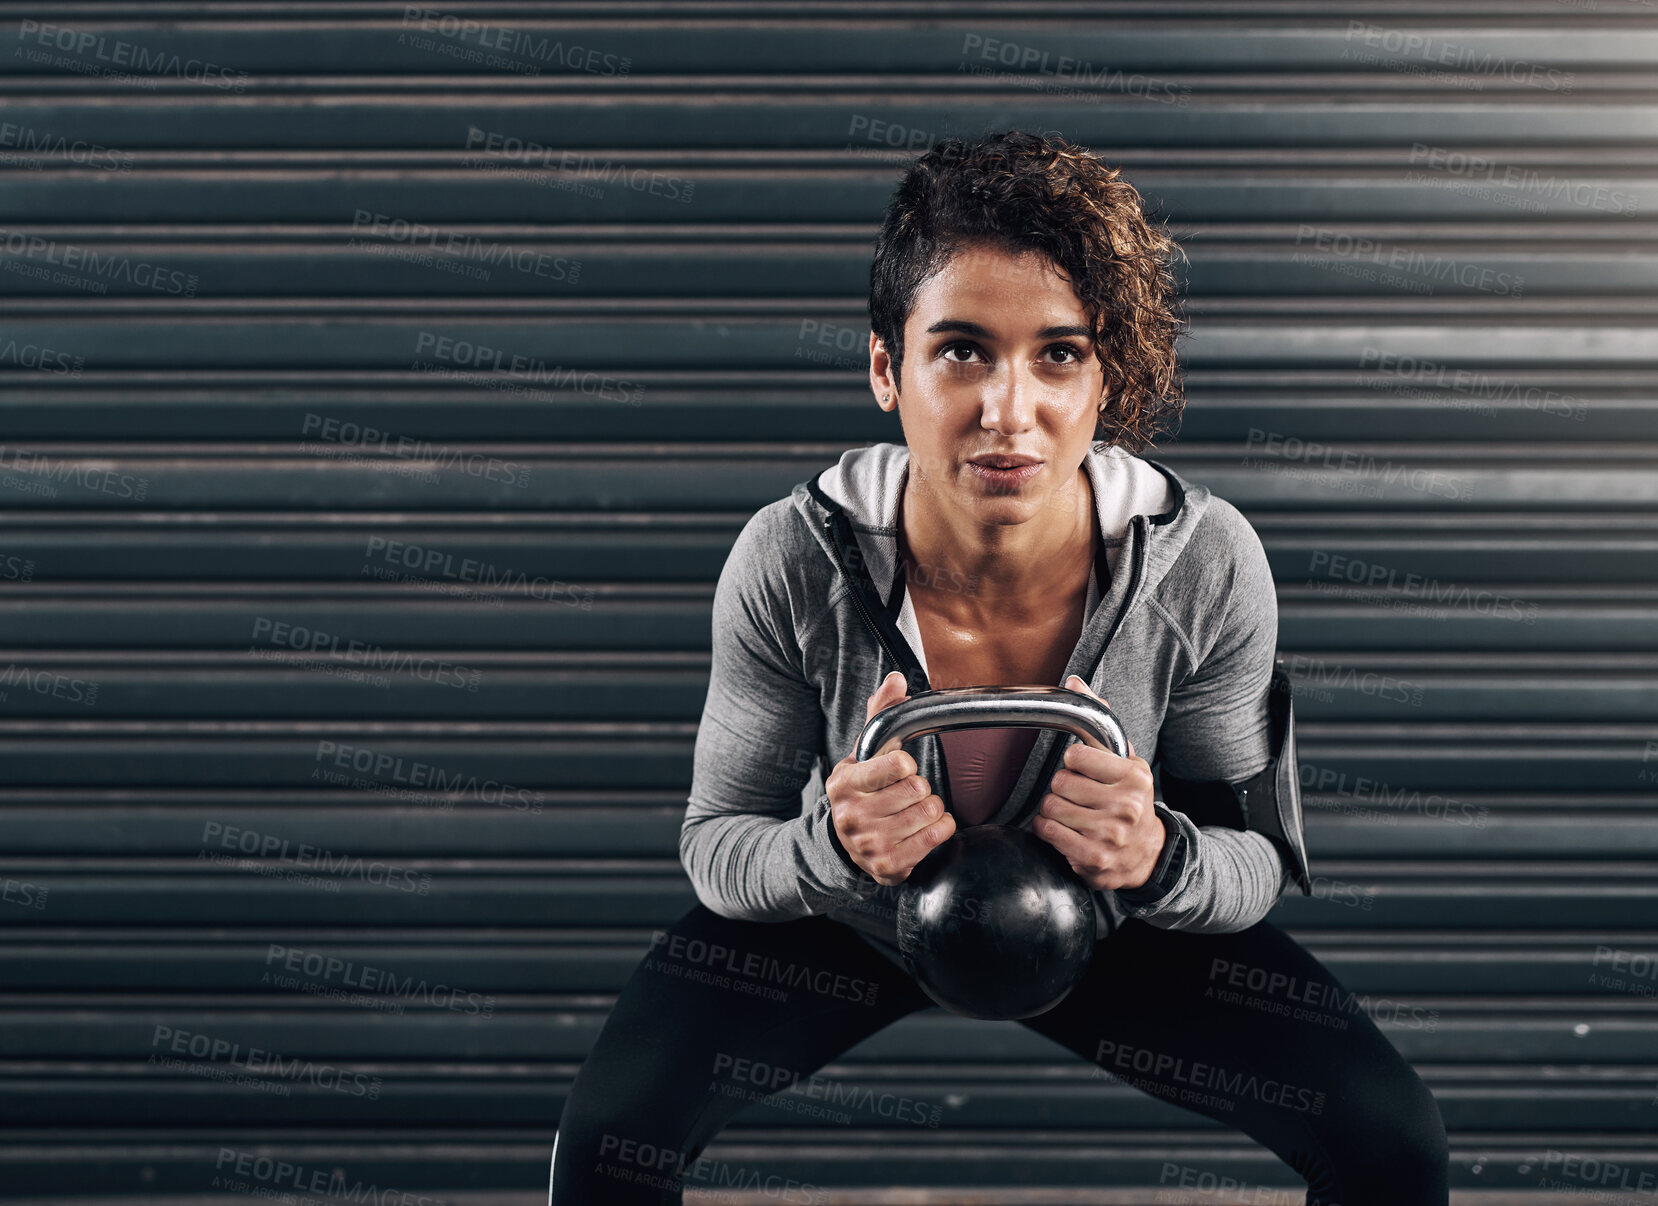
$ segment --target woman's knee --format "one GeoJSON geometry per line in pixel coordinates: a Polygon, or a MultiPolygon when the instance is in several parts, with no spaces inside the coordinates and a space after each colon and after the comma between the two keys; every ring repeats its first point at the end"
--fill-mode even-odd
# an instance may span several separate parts
{"type": "Polygon", "coordinates": [[[618,1091],[618,1086],[605,1086],[604,1091],[583,1092],[578,1083],[567,1098],[556,1133],[551,1172],[551,1202],[555,1204],[637,1200],[630,1194],[642,1194],[647,1201],[656,1199],[644,1191],[669,1189],[696,1155],[685,1148],[694,1119],[677,1110],[666,1109],[663,1100],[648,1093],[618,1091]]]}
{"type": "Polygon", "coordinates": [[[560,1119],[558,1131],[594,1159],[625,1150],[634,1154],[641,1143],[658,1148],[680,1141],[706,1103],[701,1089],[705,1082],[667,1076],[649,1060],[618,1056],[610,1049],[591,1053],[571,1085],[560,1119]]]}
{"type": "MultiPolygon", "coordinates": [[[[1448,1199],[1449,1143],[1442,1115],[1431,1091],[1407,1064],[1402,1074],[1388,1082],[1371,1082],[1334,1112],[1332,1120],[1339,1124],[1326,1137],[1326,1145],[1339,1160],[1338,1179],[1344,1184],[1358,1186],[1397,1206],[1444,1206],[1448,1199]]],[[[1345,1204],[1349,1197],[1336,1199],[1345,1204]]]]}

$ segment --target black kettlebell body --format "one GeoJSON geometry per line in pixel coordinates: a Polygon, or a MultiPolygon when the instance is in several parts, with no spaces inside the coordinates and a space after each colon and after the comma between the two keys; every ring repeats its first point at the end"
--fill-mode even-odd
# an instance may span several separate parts
{"type": "Polygon", "coordinates": [[[1093,902],[1089,889],[1057,850],[1026,830],[1004,825],[975,825],[960,830],[919,862],[898,894],[896,913],[899,945],[907,969],[934,1001],[956,1013],[974,1018],[1011,1019],[1034,1016],[1060,1003],[1087,970],[1096,938],[1093,902]]]}

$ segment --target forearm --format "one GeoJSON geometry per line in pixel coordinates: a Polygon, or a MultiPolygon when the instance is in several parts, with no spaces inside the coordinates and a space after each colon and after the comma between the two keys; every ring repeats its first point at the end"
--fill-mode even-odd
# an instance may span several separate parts
{"type": "Polygon", "coordinates": [[[1183,813],[1174,812],[1175,821],[1184,829],[1188,844],[1185,869],[1168,894],[1155,903],[1135,906],[1122,902],[1129,915],[1158,928],[1199,933],[1228,933],[1246,929],[1266,916],[1278,898],[1287,880],[1287,870],[1278,847],[1263,834],[1217,826],[1196,827],[1183,813]]]}
{"type": "Polygon", "coordinates": [[[827,795],[820,795],[814,808],[790,820],[756,813],[724,811],[692,797],[680,835],[680,856],[701,903],[724,918],[754,921],[785,921],[829,912],[873,893],[879,885],[835,848],[827,795]]]}

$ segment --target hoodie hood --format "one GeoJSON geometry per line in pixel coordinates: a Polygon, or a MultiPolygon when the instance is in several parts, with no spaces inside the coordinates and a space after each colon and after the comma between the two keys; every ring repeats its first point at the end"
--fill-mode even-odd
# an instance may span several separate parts
{"type": "MultiPolygon", "coordinates": [[[[1113,445],[1102,452],[1092,447],[1082,462],[1092,484],[1098,537],[1107,555],[1107,565],[1100,568],[1102,602],[1106,592],[1105,581],[1116,578],[1124,551],[1132,544],[1134,518],[1143,515],[1148,535],[1141,572],[1141,589],[1155,589],[1179,555],[1211,498],[1207,488],[1187,482],[1161,463],[1136,457],[1113,445]]],[[[836,511],[845,516],[876,597],[896,615],[899,564],[898,543],[899,510],[911,456],[906,445],[883,443],[851,449],[814,480],[796,487],[792,498],[832,558],[836,555],[828,522],[836,511]]]]}

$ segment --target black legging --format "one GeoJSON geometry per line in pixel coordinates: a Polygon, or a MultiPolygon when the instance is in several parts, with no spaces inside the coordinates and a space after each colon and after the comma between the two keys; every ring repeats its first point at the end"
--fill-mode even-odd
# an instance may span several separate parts
{"type": "MultiPolygon", "coordinates": [[[[824,1117],[865,1127],[895,1120],[934,1126],[939,1105],[863,1088],[861,1097],[812,1074],[869,1035],[932,1002],[907,973],[841,923],[820,916],[781,923],[731,921],[698,904],[668,931],[653,935],[652,949],[629,980],[573,1084],[562,1115],[551,1167],[550,1206],[660,1206],[681,1202],[681,1187],[763,1188],[782,1202],[820,1199],[811,1188],[699,1155],[743,1107],[793,1083],[801,1090],[776,1100],[807,1125],[824,1117]]],[[[1308,1182],[1307,1206],[1448,1206],[1448,1146],[1438,1106],[1420,1077],[1318,960],[1266,920],[1237,933],[1210,935],[1165,931],[1131,919],[1098,946],[1087,977],[1057,1007],[1023,1022],[1128,1084],[1242,1131],[1272,1150],[1308,1182]]]]}

